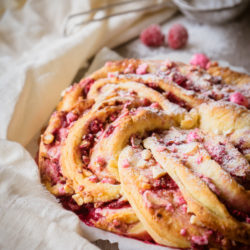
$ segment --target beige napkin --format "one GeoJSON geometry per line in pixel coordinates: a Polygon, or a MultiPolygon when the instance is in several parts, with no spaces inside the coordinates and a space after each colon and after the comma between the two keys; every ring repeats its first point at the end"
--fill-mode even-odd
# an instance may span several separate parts
{"type": "MultiPolygon", "coordinates": [[[[134,37],[148,24],[160,22],[170,17],[176,10],[168,8],[162,8],[159,12],[145,14],[145,12],[135,13],[116,17],[101,22],[91,23],[85,26],[70,26],[68,38],[62,35],[65,19],[68,15],[111,2],[111,1],[87,0],[83,1],[71,0],[73,1],[47,0],[40,1],[34,0],[27,1],[1,0],[0,6],[0,139],[0,249],[97,249],[81,236],[78,219],[74,214],[63,209],[56,201],[43,187],[40,183],[36,164],[29,154],[24,148],[39,131],[43,127],[59,100],[61,91],[70,84],[79,68],[87,64],[87,60],[104,46],[113,47],[134,37]]],[[[165,0],[153,0],[151,1],[137,1],[134,6],[144,6],[150,2],[158,3],[165,0]]],[[[99,15],[114,13],[110,10],[99,15]]]]}

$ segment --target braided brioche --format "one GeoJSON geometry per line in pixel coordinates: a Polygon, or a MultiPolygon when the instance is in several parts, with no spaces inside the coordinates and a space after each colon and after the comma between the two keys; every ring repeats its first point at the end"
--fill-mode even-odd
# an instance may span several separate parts
{"type": "Polygon", "coordinates": [[[199,247],[225,249],[250,245],[250,164],[250,76],[221,68],[216,63],[212,63],[207,71],[197,67],[177,62],[128,59],[120,61],[106,63],[104,67],[64,91],[62,99],[50,119],[47,127],[41,138],[38,163],[42,181],[49,191],[59,198],[64,207],[75,212],[86,224],[127,236],[168,246],[183,248],[194,248],[199,247]]]}

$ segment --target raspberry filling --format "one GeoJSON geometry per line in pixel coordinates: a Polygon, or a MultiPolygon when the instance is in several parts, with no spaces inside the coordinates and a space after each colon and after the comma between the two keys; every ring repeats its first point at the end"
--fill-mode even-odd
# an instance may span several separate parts
{"type": "Polygon", "coordinates": [[[73,113],[74,112],[65,112],[59,111],[61,112],[56,112],[51,116],[55,118],[54,123],[52,120],[53,129],[50,135],[51,139],[48,143],[46,140],[46,135],[45,133],[44,139],[46,143],[44,143],[45,146],[47,150],[47,155],[44,159],[44,161],[42,169],[42,175],[43,175],[50,178],[50,181],[52,185],[54,185],[58,183],[65,184],[66,181],[61,172],[60,161],[59,162],[61,151],[61,146],[62,142],[67,138],[68,132],[69,129],[78,118],[78,115],[73,113]]]}
{"type": "Polygon", "coordinates": [[[96,222],[102,218],[102,215],[98,212],[102,209],[118,209],[131,207],[128,201],[122,200],[116,200],[108,202],[96,204],[90,203],[84,204],[81,206],[77,205],[77,203],[70,197],[65,196],[60,198],[60,202],[62,203],[63,207],[76,213],[82,221],[86,224],[90,226],[94,226],[95,222],[96,222]]]}
{"type": "MultiPolygon", "coordinates": [[[[146,188],[140,190],[145,206],[149,209],[155,210],[155,217],[160,220],[163,216],[162,212],[165,210],[171,213],[187,214],[187,203],[184,198],[178,186],[172,178],[166,173],[159,177],[155,178],[150,174],[150,170],[152,171],[160,166],[154,165],[158,163],[156,163],[153,157],[148,155],[143,147],[137,143],[134,149],[135,154],[137,158],[137,163],[134,165],[139,168],[137,171],[140,171],[140,177],[143,176],[142,180],[145,182],[146,180],[146,188]],[[141,164],[141,159],[146,159],[148,166],[141,164]]],[[[217,233],[209,229],[205,229],[203,236],[195,235],[191,235],[185,227],[180,230],[180,235],[187,237],[191,242],[192,247],[195,249],[207,249],[208,246],[213,245],[223,244],[224,237],[217,233]]],[[[126,161],[126,168],[131,166],[126,161]]],[[[191,221],[190,216],[184,217],[191,221]]],[[[129,160],[134,161],[133,157],[129,160]]]]}
{"type": "MultiPolygon", "coordinates": [[[[83,135],[81,143],[79,146],[79,149],[82,157],[83,167],[87,168],[90,161],[90,158],[91,150],[98,141],[102,134],[104,134],[104,138],[108,137],[112,134],[115,129],[115,125],[111,124],[115,121],[117,121],[130,113],[132,114],[136,112],[136,107],[147,107],[153,104],[152,108],[162,109],[158,103],[154,103],[152,104],[150,100],[146,98],[138,98],[138,100],[136,99],[134,103],[130,102],[121,103],[120,105],[123,105],[123,108],[121,110],[113,112],[106,117],[104,121],[99,120],[101,119],[96,118],[91,121],[90,122],[88,128],[87,134],[83,135]]],[[[136,93],[133,93],[135,96],[136,98],[136,93]]],[[[99,166],[102,167],[104,166],[99,166]]]]}
{"type": "MultiPolygon", "coordinates": [[[[78,216],[82,222],[89,226],[96,226],[100,228],[107,228],[107,223],[110,223],[109,229],[114,232],[126,236],[128,231],[130,227],[134,225],[133,223],[127,223],[119,219],[115,219],[111,221],[106,221],[105,215],[108,211],[112,215],[115,211],[121,209],[130,208],[128,201],[122,199],[122,198],[108,202],[102,203],[90,203],[79,206],[71,197],[63,196],[65,197],[60,197],[60,201],[64,208],[71,211],[75,212],[78,216]]],[[[148,233],[144,232],[144,233],[136,235],[131,236],[140,240],[152,243],[154,242],[148,233]]]]}
{"type": "MultiPolygon", "coordinates": [[[[152,76],[156,76],[163,80],[169,80],[173,82],[182,88],[187,90],[196,92],[197,94],[201,94],[203,98],[207,98],[216,101],[222,100],[223,101],[230,101],[239,105],[244,106],[247,108],[250,108],[248,92],[247,88],[246,90],[242,89],[237,86],[230,86],[222,81],[222,77],[209,75],[206,71],[202,69],[205,62],[201,61],[202,66],[200,69],[194,66],[184,69],[188,73],[182,73],[182,69],[176,63],[172,62],[168,62],[159,66],[158,70],[152,73],[148,72],[148,64],[142,64],[137,67],[133,64],[129,64],[125,70],[118,77],[123,78],[122,74],[132,74],[136,81],[144,84],[153,89],[166,96],[169,101],[181,106],[188,110],[190,110],[189,106],[182,100],[180,98],[173,100],[167,97],[166,91],[160,88],[158,83],[150,79],[155,77],[152,76]]],[[[172,92],[170,95],[174,95],[172,92]]]]}
{"type": "Polygon", "coordinates": [[[86,99],[86,97],[91,87],[95,81],[96,80],[91,78],[87,78],[83,80],[78,84],[83,88],[83,95],[86,99]]]}
{"type": "Polygon", "coordinates": [[[192,108],[188,105],[189,104],[175,95],[173,93],[169,92],[170,93],[166,93],[165,95],[167,99],[171,102],[176,104],[185,109],[188,111],[192,110],[190,109],[192,108]]]}
{"type": "MultiPolygon", "coordinates": [[[[181,150],[185,149],[182,145],[194,142],[200,142],[204,147],[209,154],[212,159],[214,160],[225,170],[241,184],[247,191],[247,186],[243,184],[250,182],[245,180],[248,178],[249,171],[248,173],[249,166],[248,162],[241,156],[237,149],[229,144],[218,141],[212,138],[210,139],[205,138],[203,134],[197,129],[189,131],[171,129],[170,132],[164,134],[159,136],[159,140],[165,148],[169,150],[172,154],[174,156],[181,159],[184,165],[187,163],[188,157],[192,155],[192,150],[191,143],[187,154],[181,150]]],[[[225,204],[232,216],[241,221],[249,222],[250,215],[242,211],[236,210],[232,207],[230,202],[221,198],[221,193],[220,191],[210,178],[194,172],[197,176],[205,182],[210,189],[212,191],[218,196],[221,202],[225,204]]],[[[202,161],[202,158],[197,158],[197,162],[199,165],[202,161]]]]}
{"type": "Polygon", "coordinates": [[[204,146],[210,155],[213,160],[214,160],[234,178],[242,185],[244,186],[244,188],[248,190],[249,186],[250,173],[248,169],[249,169],[249,165],[247,161],[242,159],[242,158],[239,159],[240,154],[238,150],[235,148],[229,148],[229,147],[226,143],[220,142],[215,144],[211,141],[204,143],[204,146]]]}

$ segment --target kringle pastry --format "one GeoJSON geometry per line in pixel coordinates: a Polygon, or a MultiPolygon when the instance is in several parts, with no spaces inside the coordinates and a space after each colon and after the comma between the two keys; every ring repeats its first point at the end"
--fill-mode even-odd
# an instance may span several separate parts
{"type": "Polygon", "coordinates": [[[250,245],[250,110],[250,76],[235,72],[212,63],[206,71],[196,66],[167,61],[150,61],[130,59],[114,62],[107,62],[103,68],[65,90],[61,101],[53,114],[45,131],[41,136],[39,152],[39,168],[42,181],[49,191],[59,199],[64,207],[73,211],[87,224],[122,235],[171,247],[186,248],[210,248],[225,249],[246,247],[250,245]]]}

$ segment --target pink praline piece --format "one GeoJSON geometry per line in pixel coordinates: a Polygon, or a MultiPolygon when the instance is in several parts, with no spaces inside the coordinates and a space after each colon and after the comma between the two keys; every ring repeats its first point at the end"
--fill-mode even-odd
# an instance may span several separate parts
{"type": "Polygon", "coordinates": [[[187,234],[187,230],[184,228],[180,230],[180,234],[183,236],[186,236],[187,234]]]}
{"type": "Polygon", "coordinates": [[[239,92],[236,92],[230,95],[230,101],[239,105],[241,105],[247,107],[248,105],[248,101],[246,97],[239,92]]]}
{"type": "Polygon", "coordinates": [[[101,182],[101,183],[105,183],[114,184],[116,183],[116,180],[112,178],[108,178],[108,176],[106,179],[106,177],[102,179],[101,182]]]}
{"type": "Polygon", "coordinates": [[[89,180],[94,183],[97,183],[98,181],[98,180],[97,176],[93,175],[89,177],[89,180]]]}
{"type": "Polygon", "coordinates": [[[142,75],[147,73],[148,65],[147,63],[142,63],[144,64],[140,64],[136,70],[136,74],[142,75]]]}
{"type": "Polygon", "coordinates": [[[191,59],[190,62],[190,64],[195,66],[199,66],[204,69],[207,69],[210,61],[208,57],[205,54],[201,53],[196,53],[198,54],[194,54],[191,59]]]}
{"type": "Polygon", "coordinates": [[[128,160],[126,158],[123,162],[122,167],[124,168],[128,168],[130,165],[128,160]]]}
{"type": "Polygon", "coordinates": [[[129,64],[124,70],[124,72],[125,74],[134,73],[135,71],[134,65],[133,64],[129,64]]]}
{"type": "Polygon", "coordinates": [[[188,144],[190,142],[192,142],[200,139],[200,137],[196,131],[192,131],[188,134],[187,139],[188,144]]]}
{"type": "Polygon", "coordinates": [[[198,245],[207,245],[208,243],[208,236],[204,235],[202,236],[192,236],[191,240],[193,240],[191,241],[198,245]]]}

